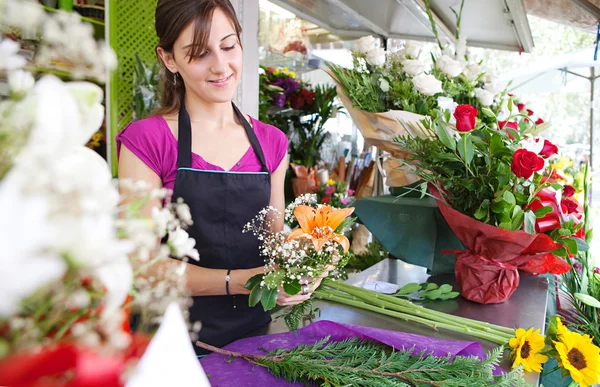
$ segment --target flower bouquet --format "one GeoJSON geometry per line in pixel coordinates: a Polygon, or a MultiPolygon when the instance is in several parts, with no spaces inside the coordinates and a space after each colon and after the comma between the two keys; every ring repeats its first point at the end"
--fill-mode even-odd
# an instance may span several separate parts
{"type": "MultiPolygon", "coordinates": [[[[186,310],[188,303],[181,263],[167,266],[157,280],[148,274],[149,267],[169,257],[198,259],[195,243],[183,229],[192,222],[187,207],[184,203],[168,204],[144,215],[143,208],[150,201],[167,202],[168,190],[150,190],[145,184],[120,181],[120,188],[128,194],[121,198],[105,161],[85,145],[100,126],[104,118],[102,88],[90,82],[64,82],[51,75],[43,76],[36,82],[26,61],[19,54],[19,43],[6,38],[0,38],[0,51],[11,51],[11,55],[0,60],[0,76],[9,78],[10,97],[0,103],[0,230],[3,237],[3,252],[0,258],[0,385],[82,386],[87,385],[121,386],[130,380],[138,360],[144,355],[153,333],[169,305],[186,310]],[[136,332],[132,335],[129,325],[129,314],[140,316],[136,332]]],[[[114,55],[107,46],[87,45],[92,33],[76,14],[47,14],[35,2],[10,0],[0,4],[0,27],[32,33],[54,31],[52,39],[41,39],[39,50],[49,55],[54,52],[70,52],[73,66],[81,66],[75,75],[86,77],[106,74],[114,65],[111,60],[114,55]],[[83,55],[92,55],[96,62],[93,68],[75,61],[78,44],[74,47],[68,29],[76,30],[85,44],[83,55]]],[[[184,323],[184,336],[190,351],[189,332],[184,323]]]]}
{"type": "MultiPolygon", "coordinates": [[[[564,211],[565,205],[570,199],[562,197],[563,186],[545,179],[543,172],[548,163],[548,158],[558,151],[557,147],[536,135],[540,128],[530,120],[520,122],[518,130],[497,124],[487,124],[478,118],[478,110],[471,105],[459,105],[454,114],[456,125],[450,124],[450,114],[446,112],[431,120],[423,120],[421,127],[405,124],[406,130],[412,134],[396,138],[395,142],[410,155],[402,161],[426,182],[421,187],[425,195],[428,184],[446,221],[467,249],[453,252],[456,256],[455,272],[461,293],[467,299],[482,303],[498,303],[508,299],[519,284],[519,271],[535,274],[551,273],[562,274],[569,270],[570,265],[565,259],[570,255],[587,249],[587,244],[579,237],[582,223],[576,221],[571,214],[564,211]]],[[[507,123],[526,117],[518,111],[506,118],[507,123]]],[[[491,110],[484,108],[483,113],[496,123],[498,118],[491,110]]],[[[509,112],[513,110],[514,104],[509,100],[509,112]]]]}
{"type": "MultiPolygon", "coordinates": [[[[244,232],[252,232],[261,242],[260,252],[265,258],[265,272],[250,278],[245,287],[250,290],[249,305],[254,306],[260,302],[266,311],[275,308],[278,292],[284,291],[289,295],[312,293],[311,280],[327,275],[331,271],[344,267],[350,257],[347,253],[350,247],[349,242],[344,233],[353,223],[354,219],[350,217],[355,208],[336,209],[330,206],[317,204],[316,195],[308,194],[299,197],[285,209],[285,219],[291,224],[298,223],[298,227],[290,233],[272,230],[273,223],[279,214],[276,209],[269,207],[262,210],[253,221],[245,225],[244,232]]],[[[311,299],[293,307],[284,318],[291,330],[296,330],[307,308],[312,309],[311,299]]]]}
{"type": "Polygon", "coordinates": [[[337,182],[331,179],[330,178],[326,184],[320,184],[318,188],[315,189],[315,193],[317,197],[317,202],[337,208],[341,208],[348,207],[355,200],[353,196],[354,194],[354,190],[348,189],[345,181],[337,182]]]}

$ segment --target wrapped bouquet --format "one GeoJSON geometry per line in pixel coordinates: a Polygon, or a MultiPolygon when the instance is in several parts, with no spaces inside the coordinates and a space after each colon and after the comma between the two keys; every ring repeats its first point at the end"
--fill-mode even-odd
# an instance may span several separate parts
{"type": "MultiPolygon", "coordinates": [[[[344,234],[355,220],[350,217],[355,208],[337,209],[327,205],[317,204],[316,194],[307,194],[299,197],[285,209],[285,218],[291,224],[299,224],[291,233],[272,231],[273,222],[279,214],[276,209],[268,207],[262,210],[253,221],[247,224],[244,231],[254,233],[261,242],[260,252],[265,258],[265,272],[251,278],[245,286],[251,291],[249,301],[252,307],[260,302],[265,310],[274,309],[279,291],[284,291],[290,295],[309,292],[312,280],[337,269],[344,267],[350,257],[347,253],[350,247],[348,239],[344,234]]],[[[296,329],[306,309],[312,306],[309,300],[294,307],[284,320],[292,330],[296,329]]]]}
{"type": "MultiPolygon", "coordinates": [[[[519,270],[535,274],[551,273],[560,275],[570,269],[567,257],[587,248],[587,244],[581,238],[583,224],[575,201],[562,184],[550,182],[543,173],[549,165],[548,159],[558,152],[558,148],[549,141],[537,136],[540,128],[525,115],[517,111],[505,118],[507,123],[520,122],[516,125],[500,124],[494,112],[484,108],[483,112],[494,124],[489,124],[479,119],[477,109],[469,105],[459,105],[454,112],[455,125],[450,123],[450,113],[446,112],[431,120],[423,120],[419,126],[403,123],[409,135],[396,137],[395,143],[409,155],[401,161],[424,181],[422,188],[425,194],[428,185],[438,202],[441,211],[451,228],[466,247],[466,251],[454,251],[457,257],[455,272],[462,295],[468,299],[482,303],[502,302],[509,298],[519,284],[519,270]]],[[[508,103],[509,111],[513,112],[512,98],[508,103]]]]}

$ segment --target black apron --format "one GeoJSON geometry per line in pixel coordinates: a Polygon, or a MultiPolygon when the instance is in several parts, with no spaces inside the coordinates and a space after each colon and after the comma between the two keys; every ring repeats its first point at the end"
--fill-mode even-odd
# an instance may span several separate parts
{"type": "MultiPolygon", "coordinates": [[[[262,166],[262,172],[248,173],[198,170],[191,168],[192,150],[191,122],[182,97],[178,123],[178,155],[176,180],[172,199],[182,198],[190,207],[193,223],[187,231],[196,241],[196,247],[200,256],[200,261],[189,260],[190,264],[213,269],[246,269],[264,266],[264,260],[259,253],[259,240],[251,233],[242,233],[244,225],[253,219],[261,210],[269,205],[271,188],[269,172],[267,168],[263,151],[252,128],[236,106],[232,104],[235,113],[243,125],[250,143],[262,166]]],[[[248,295],[193,296],[193,304],[190,309],[190,322],[200,321],[202,325],[199,335],[199,340],[217,347],[221,347],[246,335],[271,321],[270,313],[264,311],[260,303],[255,307],[248,307],[248,295]]],[[[222,275],[222,290],[225,291],[225,273],[222,275]]],[[[207,353],[201,349],[194,346],[198,354],[207,353]]]]}

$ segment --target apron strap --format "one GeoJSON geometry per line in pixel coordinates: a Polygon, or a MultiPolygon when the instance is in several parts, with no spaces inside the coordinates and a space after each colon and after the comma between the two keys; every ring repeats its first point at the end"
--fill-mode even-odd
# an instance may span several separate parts
{"type": "Polygon", "coordinates": [[[240,111],[232,101],[232,105],[236,114],[243,125],[250,143],[253,149],[261,164],[262,168],[262,172],[270,173],[266,165],[265,157],[261,146],[257,138],[253,129],[245,117],[240,111]]]}
{"type": "Polygon", "coordinates": [[[178,151],[177,168],[191,168],[192,152],[192,143],[191,124],[189,116],[184,104],[185,95],[182,93],[180,100],[180,107],[178,119],[178,151]]]}

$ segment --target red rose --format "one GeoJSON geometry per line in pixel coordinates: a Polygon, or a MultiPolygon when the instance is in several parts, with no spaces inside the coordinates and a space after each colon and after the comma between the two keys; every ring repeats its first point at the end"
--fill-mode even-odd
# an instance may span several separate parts
{"type": "Polygon", "coordinates": [[[573,186],[569,185],[565,185],[563,188],[563,196],[566,197],[571,197],[575,194],[575,190],[573,186]]]}
{"type": "Polygon", "coordinates": [[[303,91],[302,89],[301,95],[304,99],[306,103],[308,106],[312,106],[314,102],[315,94],[316,93],[309,90],[305,89],[303,91]]]}
{"type": "Polygon", "coordinates": [[[474,129],[476,124],[476,119],[478,112],[476,108],[468,104],[464,104],[460,105],[455,109],[454,116],[456,120],[456,127],[459,132],[468,132],[474,129]]]}
{"type": "Polygon", "coordinates": [[[553,155],[558,153],[558,147],[549,141],[548,140],[544,140],[544,145],[542,150],[540,153],[541,156],[545,158],[549,158],[553,155]]]}
{"type": "Polygon", "coordinates": [[[521,103],[519,103],[518,102],[517,107],[520,113],[521,112],[525,110],[525,104],[521,103]]]}
{"type": "Polygon", "coordinates": [[[329,204],[331,201],[331,197],[329,196],[324,196],[321,201],[325,204],[329,204]]]}
{"type": "Polygon", "coordinates": [[[574,237],[579,238],[585,241],[586,239],[585,230],[583,224],[575,234],[573,234],[574,237]]]}
{"type": "Polygon", "coordinates": [[[560,212],[558,206],[556,195],[556,191],[550,188],[545,188],[536,194],[536,199],[529,205],[525,208],[535,211],[543,207],[552,207],[552,212],[545,215],[544,217],[536,219],[535,229],[537,233],[542,233],[554,230],[561,227],[560,212]]]}
{"type": "Polygon", "coordinates": [[[530,116],[534,115],[534,113],[531,109],[527,109],[527,113],[529,117],[530,116]]]}
{"type": "Polygon", "coordinates": [[[536,125],[540,125],[544,123],[544,120],[540,118],[538,118],[535,122],[536,125]]]}
{"type": "MultiPolygon", "coordinates": [[[[503,129],[506,127],[511,128],[517,131],[519,130],[518,125],[516,122],[512,122],[500,121],[498,123],[499,129],[503,129]]],[[[511,140],[515,140],[515,138],[508,130],[507,133],[509,137],[511,140]]]]}
{"type": "Polygon", "coordinates": [[[563,212],[567,214],[578,213],[578,203],[571,199],[566,198],[561,200],[561,208],[563,212]]]}
{"type": "Polygon", "coordinates": [[[525,149],[519,149],[514,153],[513,158],[513,162],[511,166],[512,172],[518,177],[522,177],[526,179],[530,178],[533,174],[533,173],[543,169],[545,163],[543,159],[536,154],[525,149]]]}

